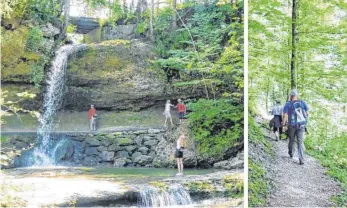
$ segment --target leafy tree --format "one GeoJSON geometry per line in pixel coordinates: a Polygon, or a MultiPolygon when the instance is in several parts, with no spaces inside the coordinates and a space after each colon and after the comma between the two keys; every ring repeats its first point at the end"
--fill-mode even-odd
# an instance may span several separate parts
{"type": "Polygon", "coordinates": [[[344,126],[343,121],[346,117],[344,107],[346,100],[346,89],[343,84],[347,81],[347,68],[345,59],[347,34],[346,19],[343,11],[346,11],[346,4],[341,1],[323,1],[319,2],[306,0],[276,1],[254,0],[249,3],[249,88],[250,104],[255,110],[262,109],[268,110],[275,99],[280,99],[284,102],[288,100],[288,96],[290,88],[297,88],[301,99],[306,100],[312,109],[308,125],[309,135],[307,135],[306,144],[311,144],[309,150],[315,152],[317,146],[328,150],[334,138],[338,138],[341,133],[335,130],[344,126]],[[309,131],[314,127],[315,131],[309,131]]]}

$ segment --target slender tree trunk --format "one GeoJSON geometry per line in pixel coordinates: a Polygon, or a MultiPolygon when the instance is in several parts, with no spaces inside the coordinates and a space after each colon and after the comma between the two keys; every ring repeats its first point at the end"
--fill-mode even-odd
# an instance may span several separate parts
{"type": "Polygon", "coordinates": [[[173,0],[173,9],[174,11],[172,21],[172,30],[176,30],[177,28],[177,16],[176,11],[177,5],[176,7],[177,0],[173,0]]]}
{"type": "Polygon", "coordinates": [[[297,87],[296,84],[295,76],[296,68],[296,49],[297,31],[297,27],[296,29],[297,23],[296,24],[297,19],[298,5],[298,0],[293,0],[292,3],[292,47],[291,66],[291,89],[295,89],[297,87]]]}
{"type": "Polygon", "coordinates": [[[154,0],[151,0],[151,4],[150,15],[150,38],[153,43],[155,39],[153,29],[154,13],[154,0]]]}
{"type": "Polygon", "coordinates": [[[63,29],[60,35],[59,34],[59,39],[61,39],[61,40],[65,37],[67,28],[69,23],[70,7],[70,0],[65,0],[64,3],[64,16],[63,29]]]}
{"type": "Polygon", "coordinates": [[[137,23],[141,22],[140,21],[141,13],[141,8],[142,0],[138,0],[137,3],[136,13],[137,17],[137,23]]]}

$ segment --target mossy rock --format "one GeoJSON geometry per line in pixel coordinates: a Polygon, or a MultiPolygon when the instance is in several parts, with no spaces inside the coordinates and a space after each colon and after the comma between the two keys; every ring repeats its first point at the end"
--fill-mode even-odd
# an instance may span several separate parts
{"type": "Polygon", "coordinates": [[[168,185],[166,183],[159,181],[151,181],[153,182],[149,182],[149,185],[159,188],[161,191],[164,191],[168,189],[168,185]]]}
{"type": "Polygon", "coordinates": [[[134,143],[132,139],[128,138],[117,138],[116,141],[119,146],[123,146],[132,145],[134,143]]]}
{"type": "Polygon", "coordinates": [[[189,189],[189,191],[194,192],[211,193],[215,190],[214,185],[213,186],[212,182],[206,181],[198,181],[194,182],[187,182],[183,185],[189,189]]]}

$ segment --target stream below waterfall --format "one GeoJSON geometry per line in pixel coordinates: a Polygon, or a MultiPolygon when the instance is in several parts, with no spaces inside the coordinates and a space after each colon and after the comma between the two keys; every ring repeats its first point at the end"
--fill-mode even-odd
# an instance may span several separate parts
{"type": "Polygon", "coordinates": [[[18,197],[26,201],[27,206],[37,207],[38,206],[61,206],[92,207],[96,206],[101,207],[199,207],[220,205],[235,206],[241,206],[242,202],[242,198],[223,197],[211,195],[205,195],[203,189],[200,195],[192,194],[186,183],[193,183],[197,180],[206,180],[207,176],[211,181],[223,175],[234,174],[238,175],[242,172],[220,172],[210,173],[214,170],[193,170],[187,169],[185,177],[174,177],[175,170],[160,168],[156,169],[152,168],[89,168],[85,167],[75,168],[52,166],[53,167],[20,168],[5,170],[6,178],[5,183],[14,185],[19,187],[18,197]]]}

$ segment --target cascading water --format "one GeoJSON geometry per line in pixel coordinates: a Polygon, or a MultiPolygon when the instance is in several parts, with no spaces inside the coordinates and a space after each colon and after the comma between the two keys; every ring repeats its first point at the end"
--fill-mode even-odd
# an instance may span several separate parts
{"type": "Polygon", "coordinates": [[[48,75],[46,90],[44,97],[44,102],[43,106],[44,112],[39,120],[39,125],[37,133],[37,145],[34,151],[34,157],[35,165],[40,166],[54,165],[54,160],[52,159],[53,153],[49,152],[50,148],[50,135],[52,131],[53,127],[53,123],[56,112],[61,102],[63,94],[64,84],[64,79],[67,66],[68,58],[71,54],[80,50],[87,46],[83,44],[81,45],[67,45],[63,46],[56,52],[56,56],[52,62],[52,66],[48,75]]]}
{"type": "Polygon", "coordinates": [[[192,201],[189,194],[184,188],[182,185],[170,185],[167,190],[163,190],[156,187],[150,186],[144,186],[138,187],[139,194],[138,205],[140,207],[172,207],[192,204],[192,201]]]}

